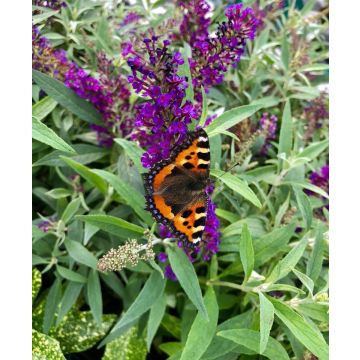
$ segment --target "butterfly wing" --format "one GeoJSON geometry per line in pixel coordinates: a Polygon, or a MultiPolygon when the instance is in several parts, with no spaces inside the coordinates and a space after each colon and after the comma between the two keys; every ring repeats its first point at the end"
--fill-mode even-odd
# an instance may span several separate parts
{"type": "Polygon", "coordinates": [[[189,181],[197,180],[204,182],[209,176],[210,153],[208,136],[202,128],[194,132],[190,132],[182,145],[176,146],[170,159],[163,160],[151,168],[149,172],[144,175],[146,194],[146,209],[151,212],[156,221],[164,224],[171,228],[172,232],[182,240],[186,241],[192,245],[200,241],[205,227],[207,204],[207,196],[205,191],[193,192],[189,191],[186,185],[189,181]]]}

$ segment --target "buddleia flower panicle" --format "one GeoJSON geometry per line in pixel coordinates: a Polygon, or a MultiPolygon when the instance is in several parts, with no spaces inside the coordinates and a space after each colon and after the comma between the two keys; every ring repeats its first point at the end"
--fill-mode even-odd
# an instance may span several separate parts
{"type": "Polygon", "coordinates": [[[131,24],[135,24],[139,22],[143,17],[135,11],[131,11],[127,13],[123,19],[120,24],[121,27],[131,24]]]}
{"type": "Polygon", "coordinates": [[[91,125],[92,129],[96,131],[98,144],[107,146],[111,145],[113,137],[127,135],[132,127],[127,116],[127,111],[129,108],[129,103],[130,93],[127,87],[127,80],[121,75],[116,73],[111,61],[102,53],[98,54],[97,59],[99,80],[90,75],[83,69],[73,62],[67,59],[64,49],[54,49],[46,38],[40,35],[38,28],[33,25],[32,38],[32,60],[33,68],[42,72],[61,81],[78,95],[92,103],[102,116],[104,126],[91,125]]]}
{"type": "Polygon", "coordinates": [[[97,268],[101,271],[105,272],[110,271],[119,271],[126,267],[131,266],[136,266],[141,260],[145,261],[149,261],[155,259],[155,254],[153,248],[152,238],[148,236],[148,242],[144,245],[137,242],[137,240],[133,239],[128,240],[125,244],[120,246],[116,249],[111,249],[98,261],[97,268]]]}
{"type": "Polygon", "coordinates": [[[33,0],[33,5],[36,6],[47,8],[54,10],[59,10],[63,7],[66,7],[66,3],[64,1],[54,0],[33,0]]]}
{"type": "Polygon", "coordinates": [[[245,51],[246,40],[254,40],[258,22],[251,8],[243,8],[243,4],[237,4],[228,6],[225,13],[227,20],[219,24],[215,35],[208,35],[204,38],[199,37],[193,42],[192,51],[192,58],[189,59],[193,81],[193,85],[196,91],[196,100],[201,102],[201,94],[200,89],[202,85],[206,89],[212,86],[220,84],[224,80],[224,76],[230,66],[236,66],[245,51]]]}

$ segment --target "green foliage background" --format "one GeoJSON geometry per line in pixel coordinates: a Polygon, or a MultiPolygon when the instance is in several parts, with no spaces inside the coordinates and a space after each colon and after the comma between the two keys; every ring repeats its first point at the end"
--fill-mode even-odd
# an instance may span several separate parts
{"type": "MultiPolygon", "coordinates": [[[[144,208],[143,189],[140,174],[144,171],[139,160],[143,150],[125,139],[116,139],[112,149],[97,147],[86,122],[101,122],[91,105],[60,83],[38,72],[33,72],[33,292],[33,359],[158,359],[205,360],[259,359],[293,359],[328,358],[328,213],[322,202],[327,193],[308,182],[309,173],[326,164],[328,155],[328,126],[316,130],[310,142],[304,142],[304,107],[320,95],[320,87],[328,83],[328,45],[326,35],[328,25],[326,14],[314,11],[315,1],[308,1],[303,8],[292,2],[272,20],[268,21],[236,69],[229,71],[222,85],[211,89],[206,97],[207,113],[223,112],[207,130],[211,139],[212,165],[211,177],[217,181],[213,198],[218,207],[216,213],[221,221],[221,244],[219,253],[208,262],[190,263],[181,250],[168,243],[158,243],[154,248],[155,252],[166,251],[179,282],[165,280],[161,266],[144,262],[117,272],[104,274],[97,270],[97,260],[110,249],[122,245],[129,237],[145,244],[144,230],[151,230],[156,237],[158,229],[144,208]],[[256,155],[263,139],[257,138],[239,166],[220,178],[224,171],[242,156],[236,136],[222,133],[247,119],[258,120],[264,110],[279,116],[280,131],[266,159],[256,155]],[[293,31],[302,39],[311,39],[307,52],[309,64],[296,66],[296,50],[293,46],[293,31]],[[52,231],[42,232],[37,225],[45,218],[55,219],[52,231]],[[78,173],[84,192],[78,192],[69,177],[78,173]],[[39,98],[41,88],[48,94],[39,98]],[[309,196],[306,189],[320,196],[309,196]]],[[[119,53],[119,45],[126,29],[115,27],[129,10],[143,14],[149,21],[142,31],[165,20],[154,11],[160,6],[165,6],[167,19],[175,15],[173,3],[139,1],[129,8],[123,4],[110,8],[100,2],[75,0],[67,2],[67,8],[54,12],[44,9],[32,18],[54,45],[66,49],[68,57],[95,74],[94,53],[104,50],[122,72],[127,73],[128,69],[119,53]]],[[[214,12],[213,23],[221,19],[225,6],[218,2],[214,12]]],[[[140,101],[134,93],[132,102],[140,101]]]]}

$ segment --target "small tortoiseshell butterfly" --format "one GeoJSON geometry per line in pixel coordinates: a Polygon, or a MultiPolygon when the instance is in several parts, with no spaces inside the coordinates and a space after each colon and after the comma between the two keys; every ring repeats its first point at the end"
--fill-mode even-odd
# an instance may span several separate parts
{"type": "Polygon", "coordinates": [[[208,196],[205,190],[210,181],[209,177],[210,155],[209,139],[205,131],[202,129],[188,133],[187,137],[183,143],[175,147],[170,158],[161,161],[153,166],[147,174],[144,174],[144,178],[146,193],[146,210],[150,211],[156,221],[168,226],[174,234],[188,246],[196,245],[201,241],[206,221],[208,196]]]}

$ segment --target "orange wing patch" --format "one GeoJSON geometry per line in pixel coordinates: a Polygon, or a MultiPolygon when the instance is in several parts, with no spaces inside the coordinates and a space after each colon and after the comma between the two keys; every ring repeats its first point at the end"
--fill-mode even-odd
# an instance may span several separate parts
{"type": "Polygon", "coordinates": [[[162,196],[158,195],[154,195],[153,198],[156,208],[158,209],[162,216],[163,216],[166,218],[171,220],[174,219],[174,215],[172,212],[172,208],[166,204],[164,199],[162,196]]]}
{"type": "Polygon", "coordinates": [[[187,237],[188,241],[194,244],[200,241],[205,227],[206,215],[206,205],[205,201],[198,201],[190,207],[175,216],[174,220],[174,226],[176,230],[183,234],[187,237]]]}
{"type": "Polygon", "coordinates": [[[196,138],[198,139],[193,140],[192,144],[187,148],[183,150],[176,156],[175,161],[176,166],[183,167],[191,171],[195,171],[207,172],[209,167],[210,159],[210,153],[207,137],[206,139],[207,141],[200,141],[201,138],[196,138]],[[200,147],[200,143],[202,146],[200,147]]]}
{"type": "Polygon", "coordinates": [[[174,164],[170,164],[164,167],[155,175],[153,183],[153,187],[155,192],[159,189],[161,185],[164,181],[165,177],[171,174],[171,172],[175,166],[174,164]]]}

